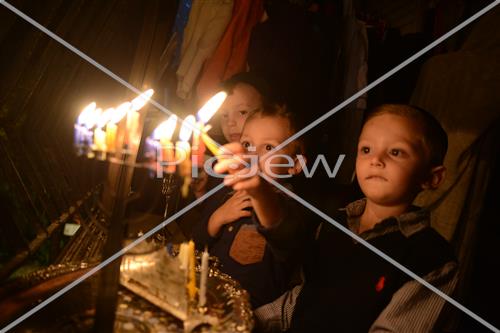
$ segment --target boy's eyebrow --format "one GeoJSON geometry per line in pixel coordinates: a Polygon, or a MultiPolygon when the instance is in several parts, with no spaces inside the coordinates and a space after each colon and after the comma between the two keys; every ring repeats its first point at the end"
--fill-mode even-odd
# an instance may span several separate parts
{"type": "Polygon", "coordinates": [[[279,145],[280,141],[277,139],[273,138],[262,138],[262,141],[272,142],[273,143],[278,143],[279,145]]]}
{"type": "Polygon", "coordinates": [[[238,107],[245,106],[249,107],[250,105],[244,102],[238,104],[236,104],[235,107],[238,107]]]}
{"type": "MultiPolygon", "coordinates": [[[[420,142],[414,142],[410,140],[407,140],[403,139],[401,140],[395,141],[390,143],[390,145],[398,145],[403,144],[408,146],[412,148],[417,150],[419,149],[421,145],[420,142]]],[[[359,140],[358,141],[358,145],[363,144],[369,143],[372,141],[368,139],[361,139],[359,140]]]]}

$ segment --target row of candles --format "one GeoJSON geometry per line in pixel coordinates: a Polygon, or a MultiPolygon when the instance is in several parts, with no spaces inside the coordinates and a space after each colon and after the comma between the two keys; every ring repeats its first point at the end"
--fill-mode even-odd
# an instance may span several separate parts
{"type": "Polygon", "coordinates": [[[203,308],[206,304],[207,282],[208,278],[209,262],[209,254],[206,248],[201,256],[200,285],[199,289],[196,288],[195,261],[196,263],[194,247],[196,246],[192,240],[187,243],[181,243],[178,257],[180,262],[180,268],[186,272],[187,281],[186,286],[189,299],[192,302],[195,298],[198,292],[198,306],[203,308]]]}
{"type": "MultiPolygon", "coordinates": [[[[179,118],[174,114],[159,125],[145,141],[146,154],[158,177],[162,177],[163,173],[170,174],[175,173],[178,165],[179,174],[184,180],[181,193],[186,196],[193,169],[201,168],[204,162],[204,155],[206,146],[215,155],[218,151],[218,145],[206,134],[210,127],[207,123],[221,106],[227,96],[226,92],[220,92],[215,95],[198,111],[196,116],[190,115],[183,119],[179,134],[179,140],[174,144],[172,139],[179,118]],[[192,145],[189,141],[192,135],[192,145]]],[[[99,159],[105,159],[107,153],[115,154],[117,143],[117,130],[119,124],[123,124],[125,129],[124,146],[138,145],[141,137],[137,134],[139,123],[139,111],[153,95],[154,91],[149,89],[130,102],[126,102],[115,108],[109,108],[104,111],[93,102],[84,108],[75,125],[75,146],[79,155],[86,154],[90,159],[95,156],[99,159]],[[122,119],[127,119],[123,123],[122,119]]]]}
{"type": "Polygon", "coordinates": [[[125,119],[125,130],[124,145],[129,146],[132,144],[138,144],[137,137],[134,135],[138,129],[140,116],[139,112],[153,95],[154,89],[149,89],[131,101],[120,104],[118,107],[105,109],[97,108],[95,101],[86,106],[80,114],[74,127],[74,142],[78,155],[82,155],[86,154],[88,158],[93,158],[96,152],[99,159],[106,159],[106,153],[116,153],[118,125],[125,119]]]}

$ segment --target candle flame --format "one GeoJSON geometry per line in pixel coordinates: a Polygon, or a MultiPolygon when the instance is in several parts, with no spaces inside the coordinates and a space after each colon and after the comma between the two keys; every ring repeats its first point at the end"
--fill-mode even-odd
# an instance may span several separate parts
{"type": "Polygon", "coordinates": [[[164,139],[165,140],[171,140],[172,137],[175,130],[176,125],[177,121],[177,116],[175,115],[171,115],[167,120],[163,122],[154,130],[153,134],[153,138],[156,140],[164,139]]]}
{"type": "Polygon", "coordinates": [[[91,113],[93,113],[96,107],[96,103],[94,102],[92,102],[83,109],[78,118],[77,122],[80,126],[81,125],[85,124],[87,119],[91,113]]]}
{"type": "Polygon", "coordinates": [[[182,126],[180,130],[179,137],[181,141],[188,141],[192,133],[192,132],[196,125],[196,118],[192,115],[188,115],[183,121],[182,126]]]}
{"type": "Polygon", "coordinates": [[[132,109],[135,111],[139,110],[147,103],[154,93],[154,91],[153,89],[149,89],[141,94],[133,100],[132,101],[132,109]]]}
{"type": "Polygon", "coordinates": [[[207,123],[221,106],[224,102],[227,97],[227,93],[223,92],[220,92],[210,98],[210,100],[204,104],[202,108],[197,112],[198,119],[204,123],[207,123]]]}
{"type": "Polygon", "coordinates": [[[97,108],[88,113],[87,117],[85,117],[85,120],[84,125],[89,129],[96,125],[102,113],[102,109],[101,108],[97,108]]]}
{"type": "Polygon", "coordinates": [[[127,102],[120,104],[114,111],[111,117],[110,122],[114,124],[118,123],[118,122],[126,116],[129,109],[131,108],[132,104],[133,103],[127,102]]]}
{"type": "Polygon", "coordinates": [[[97,122],[96,126],[100,128],[104,127],[111,119],[115,111],[115,109],[113,108],[109,108],[102,112],[102,113],[98,119],[97,122]]]}

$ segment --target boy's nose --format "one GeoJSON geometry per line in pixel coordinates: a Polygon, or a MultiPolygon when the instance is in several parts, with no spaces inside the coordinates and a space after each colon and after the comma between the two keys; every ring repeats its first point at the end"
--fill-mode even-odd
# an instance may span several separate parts
{"type": "Polygon", "coordinates": [[[380,154],[374,154],[371,159],[370,161],[370,165],[379,167],[384,165],[383,159],[381,155],[380,157],[380,154]]]}

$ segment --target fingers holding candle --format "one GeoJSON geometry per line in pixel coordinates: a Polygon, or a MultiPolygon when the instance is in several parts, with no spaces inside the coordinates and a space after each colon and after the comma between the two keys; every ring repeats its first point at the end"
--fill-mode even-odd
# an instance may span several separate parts
{"type": "Polygon", "coordinates": [[[239,143],[233,142],[220,147],[218,150],[217,163],[214,167],[214,171],[218,173],[224,173],[226,172],[233,173],[245,167],[246,166],[250,156],[245,156],[244,153],[246,152],[243,146],[239,143]]]}

